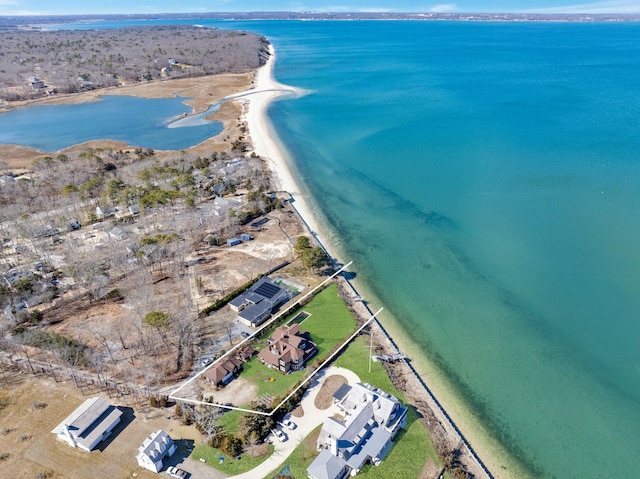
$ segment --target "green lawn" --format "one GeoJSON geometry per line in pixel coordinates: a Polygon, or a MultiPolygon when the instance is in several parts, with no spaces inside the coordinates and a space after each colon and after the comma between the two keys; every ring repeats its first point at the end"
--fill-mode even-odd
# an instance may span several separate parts
{"type": "MultiPolygon", "coordinates": [[[[394,441],[394,445],[382,463],[378,466],[366,465],[357,476],[358,478],[373,479],[411,479],[418,478],[428,459],[440,464],[425,427],[419,420],[419,413],[411,406],[407,418],[407,424],[404,430],[400,431],[394,441]]],[[[301,443],[287,460],[294,477],[307,477],[306,469],[317,456],[316,442],[321,425],[301,443]]],[[[271,472],[265,479],[271,479],[283,466],[271,472]]]]}
{"type": "Polygon", "coordinates": [[[196,460],[205,459],[207,464],[227,474],[232,475],[240,474],[248,471],[256,467],[270,457],[274,450],[273,445],[268,445],[268,452],[262,457],[254,458],[246,454],[242,454],[239,459],[231,458],[216,449],[206,445],[200,445],[196,447],[192,453],[192,458],[196,460]],[[224,461],[220,464],[219,457],[224,457],[224,461]]]}
{"type": "Polygon", "coordinates": [[[356,373],[360,378],[362,382],[369,383],[397,397],[400,401],[405,402],[406,400],[403,394],[396,389],[388,376],[386,371],[380,362],[371,361],[371,371],[369,374],[369,345],[368,338],[363,336],[358,336],[348,347],[335,361],[335,365],[349,369],[356,373]]]}
{"type": "MultiPolygon", "coordinates": [[[[311,314],[301,325],[301,331],[309,331],[312,341],[318,346],[318,352],[312,360],[323,359],[339,344],[348,338],[355,330],[357,324],[354,317],[338,294],[336,285],[332,284],[318,294],[306,305],[301,309],[311,314]]],[[[285,376],[277,370],[268,368],[259,361],[257,357],[255,357],[245,364],[241,377],[253,383],[258,386],[258,396],[270,395],[275,397],[280,396],[285,396],[296,383],[305,377],[306,370],[296,371],[285,376]]],[[[266,341],[260,341],[254,347],[266,347],[266,341]]],[[[289,317],[293,318],[299,314],[299,309],[289,317]]]]}
{"type": "MultiPolygon", "coordinates": [[[[306,478],[307,476],[306,469],[319,453],[317,450],[317,439],[322,426],[319,426],[300,443],[289,457],[285,463],[289,465],[291,470],[292,475],[296,478],[306,478]]],[[[284,466],[283,464],[264,478],[266,479],[272,479],[284,466]]]]}

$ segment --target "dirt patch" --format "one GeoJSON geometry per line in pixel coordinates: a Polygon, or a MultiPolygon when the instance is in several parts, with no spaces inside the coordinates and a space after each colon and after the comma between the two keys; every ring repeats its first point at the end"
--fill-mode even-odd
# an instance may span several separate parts
{"type": "Polygon", "coordinates": [[[248,404],[257,397],[258,387],[241,377],[235,379],[224,388],[216,389],[210,396],[216,404],[232,404],[235,406],[242,406],[248,404]]]}
{"type": "Polygon", "coordinates": [[[435,464],[432,460],[428,460],[421,472],[418,479],[436,479],[440,477],[440,473],[442,468],[435,464]]]}
{"type": "Polygon", "coordinates": [[[323,410],[327,409],[333,404],[333,394],[344,384],[348,382],[345,377],[338,375],[332,375],[326,379],[320,391],[316,397],[314,404],[318,409],[323,410]]]}
{"type": "Polygon", "coordinates": [[[301,405],[299,405],[294,409],[292,410],[290,414],[295,417],[299,418],[304,416],[304,410],[301,405]]]}

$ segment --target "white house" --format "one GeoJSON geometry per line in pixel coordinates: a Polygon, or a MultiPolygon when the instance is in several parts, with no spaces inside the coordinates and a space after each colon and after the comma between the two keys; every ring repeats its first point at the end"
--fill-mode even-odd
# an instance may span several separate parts
{"type": "Polygon", "coordinates": [[[399,430],[405,426],[408,408],[402,404],[393,396],[368,384],[358,383],[352,386],[344,385],[334,394],[334,400],[343,416],[328,418],[323,425],[318,440],[318,449],[322,451],[306,470],[310,479],[341,479],[349,475],[355,476],[367,462],[378,466],[391,448],[393,439],[399,430]]]}
{"type": "Polygon", "coordinates": [[[63,440],[73,447],[78,447],[87,451],[90,451],[96,447],[98,443],[110,435],[121,419],[122,412],[117,408],[100,397],[88,399],[51,431],[57,435],[58,439],[63,440]]]}
{"type": "Polygon", "coordinates": [[[140,466],[157,473],[161,471],[163,467],[163,462],[164,457],[173,455],[176,450],[176,446],[174,442],[164,430],[158,430],[147,437],[143,443],[139,448],[137,459],[140,466]]]}

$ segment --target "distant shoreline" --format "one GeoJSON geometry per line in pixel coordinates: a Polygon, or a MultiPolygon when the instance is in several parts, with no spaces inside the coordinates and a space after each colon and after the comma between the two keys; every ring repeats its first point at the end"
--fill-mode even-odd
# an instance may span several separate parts
{"type": "Polygon", "coordinates": [[[63,23],[75,23],[79,24],[105,20],[110,21],[120,20],[130,21],[156,19],[165,20],[192,20],[196,26],[198,20],[244,21],[255,20],[265,20],[366,21],[386,21],[390,20],[435,21],[524,22],[581,22],[585,23],[606,22],[640,22],[640,14],[632,13],[610,13],[546,12],[542,10],[535,12],[377,12],[295,12],[291,11],[233,12],[218,12],[139,14],[53,15],[31,16],[0,16],[0,28],[20,30],[46,30],[48,26],[63,23]]]}

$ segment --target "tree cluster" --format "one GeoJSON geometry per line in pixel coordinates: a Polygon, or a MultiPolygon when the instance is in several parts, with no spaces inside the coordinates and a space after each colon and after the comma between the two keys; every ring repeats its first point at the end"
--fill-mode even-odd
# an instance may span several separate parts
{"type": "Polygon", "coordinates": [[[305,267],[315,272],[326,266],[329,262],[329,257],[325,250],[321,246],[312,247],[309,238],[305,236],[298,237],[294,246],[294,252],[301,260],[305,267]]]}

